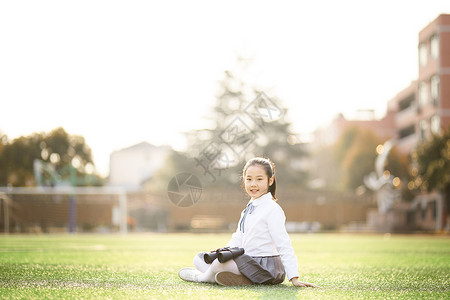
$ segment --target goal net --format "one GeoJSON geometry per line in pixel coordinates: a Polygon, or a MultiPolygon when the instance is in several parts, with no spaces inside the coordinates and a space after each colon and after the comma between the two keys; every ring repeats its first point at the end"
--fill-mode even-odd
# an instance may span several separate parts
{"type": "Polygon", "coordinates": [[[124,189],[113,187],[59,187],[12,187],[0,188],[0,231],[6,233],[50,233],[67,232],[71,233],[82,232],[119,232],[123,234],[127,234],[127,195],[124,189]]]}

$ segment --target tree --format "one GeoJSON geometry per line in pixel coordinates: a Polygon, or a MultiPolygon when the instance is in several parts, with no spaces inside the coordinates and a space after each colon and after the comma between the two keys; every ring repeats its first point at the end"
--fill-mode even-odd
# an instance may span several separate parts
{"type": "Polygon", "coordinates": [[[418,147],[416,152],[412,156],[415,165],[413,168],[413,173],[415,177],[413,184],[415,187],[428,192],[436,190],[444,194],[447,202],[447,207],[450,207],[450,126],[440,135],[434,135],[430,140],[423,143],[418,147]]]}
{"type": "MultiPolygon", "coordinates": [[[[186,135],[187,139],[187,148],[186,153],[174,153],[167,164],[168,168],[160,172],[152,180],[162,182],[163,177],[172,176],[181,171],[200,176],[200,180],[204,186],[218,186],[227,187],[238,184],[244,162],[251,156],[263,156],[268,157],[276,163],[276,168],[277,177],[282,184],[290,184],[301,185],[307,180],[306,172],[303,171],[301,161],[306,155],[303,144],[299,143],[295,135],[290,130],[290,124],[285,118],[287,111],[279,99],[273,96],[268,97],[249,75],[250,71],[250,60],[238,57],[236,66],[224,72],[224,77],[219,83],[218,91],[210,115],[211,127],[189,131],[186,135]],[[182,161],[183,157],[189,160],[187,164],[182,161]],[[168,170],[172,171],[169,175],[168,170]]],[[[163,179],[168,182],[170,178],[163,179]]]]}
{"type": "Polygon", "coordinates": [[[1,168],[2,176],[2,181],[0,185],[25,186],[34,185],[33,164],[34,159],[40,157],[40,150],[39,145],[42,140],[42,136],[39,134],[34,134],[29,137],[20,137],[4,145],[1,154],[1,158],[2,164],[1,168]]]}
{"type": "Polygon", "coordinates": [[[7,173],[5,169],[6,163],[6,159],[1,155],[3,152],[5,147],[8,143],[8,139],[7,135],[0,131],[0,186],[2,182],[7,182],[7,173]]]}
{"type": "MultiPolygon", "coordinates": [[[[374,171],[374,167],[377,154],[376,149],[383,141],[372,130],[354,126],[345,129],[333,146],[321,149],[315,155],[318,159],[320,163],[317,171],[318,177],[324,179],[325,184],[325,188],[336,190],[352,190],[364,184],[364,177],[374,171]]],[[[393,175],[407,181],[408,171],[408,161],[406,156],[403,156],[393,147],[388,156],[385,167],[393,175]]]]}
{"type": "Polygon", "coordinates": [[[343,180],[343,186],[347,189],[355,189],[364,184],[363,178],[374,170],[374,163],[377,155],[376,148],[380,143],[379,138],[370,130],[353,128],[349,130],[350,134],[344,134],[342,139],[339,144],[338,151],[342,169],[344,173],[343,180]],[[351,143],[347,143],[350,141],[351,139],[351,143]]]}
{"type": "MultiPolygon", "coordinates": [[[[35,178],[35,161],[41,162],[44,165],[50,166],[53,170],[54,174],[58,174],[60,180],[73,183],[77,185],[97,185],[101,184],[100,177],[92,173],[94,163],[92,159],[91,149],[86,144],[83,137],[75,135],[70,135],[61,127],[53,130],[49,133],[34,133],[29,136],[22,136],[10,142],[2,143],[0,150],[0,158],[1,168],[0,185],[25,186],[30,186],[38,184],[38,178],[35,178]],[[73,179],[77,179],[75,183],[73,179]]],[[[47,172],[43,175],[41,184],[50,185],[57,184],[56,179],[47,172]]]]}
{"type": "Polygon", "coordinates": [[[212,128],[192,131],[189,135],[189,149],[192,149],[190,155],[197,160],[197,164],[204,168],[203,161],[199,163],[206,153],[211,155],[211,151],[217,150],[217,158],[211,165],[213,170],[205,170],[204,172],[214,171],[219,175],[226,173],[231,176],[221,176],[219,184],[227,185],[236,183],[244,163],[250,156],[262,156],[270,158],[276,163],[277,177],[282,184],[290,184],[301,185],[305,183],[307,176],[301,165],[301,161],[307,155],[304,146],[290,130],[291,124],[286,120],[287,110],[276,96],[267,96],[257,84],[250,79],[251,65],[248,59],[238,58],[235,68],[224,72],[224,77],[220,82],[215,104],[212,110],[211,119],[213,124],[212,128]]]}

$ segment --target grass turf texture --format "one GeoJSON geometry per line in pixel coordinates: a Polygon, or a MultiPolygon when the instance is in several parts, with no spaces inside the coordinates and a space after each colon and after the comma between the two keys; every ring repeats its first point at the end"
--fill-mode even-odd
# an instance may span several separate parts
{"type": "Polygon", "coordinates": [[[283,284],[274,286],[224,287],[217,285],[185,282],[178,278],[178,269],[192,265],[192,258],[199,251],[212,249],[223,245],[230,239],[230,234],[131,234],[127,236],[111,235],[26,235],[0,236],[0,298],[13,299],[109,298],[146,299],[256,299],[363,299],[371,298],[392,299],[439,299],[450,298],[450,238],[445,236],[363,235],[317,234],[292,234],[291,238],[298,257],[302,280],[321,285],[320,289],[294,287],[286,280],[283,284]]]}

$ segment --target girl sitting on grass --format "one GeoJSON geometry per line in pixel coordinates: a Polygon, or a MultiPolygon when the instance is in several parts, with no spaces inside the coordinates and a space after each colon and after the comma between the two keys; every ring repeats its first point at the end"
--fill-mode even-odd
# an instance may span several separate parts
{"type": "Polygon", "coordinates": [[[211,264],[207,264],[204,259],[205,251],[195,256],[193,261],[195,268],[184,268],[179,271],[179,277],[184,280],[194,282],[216,283],[226,286],[257,284],[281,284],[287,276],[294,286],[303,287],[318,287],[313,284],[299,281],[298,262],[285,227],[285,215],[282,209],[276,202],[275,194],[276,190],[275,165],[268,159],[257,157],[248,161],[243,170],[243,185],[247,193],[251,198],[246,208],[242,213],[237,230],[233,234],[231,240],[225,247],[239,247],[245,249],[245,253],[226,262],[222,263],[215,259],[211,264]]]}

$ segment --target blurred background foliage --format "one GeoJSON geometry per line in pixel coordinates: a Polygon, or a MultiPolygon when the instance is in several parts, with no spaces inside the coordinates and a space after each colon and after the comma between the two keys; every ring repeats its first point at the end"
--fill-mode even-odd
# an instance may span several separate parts
{"type": "Polygon", "coordinates": [[[103,185],[103,179],[99,176],[94,174],[95,168],[90,147],[86,144],[85,139],[81,136],[68,134],[63,128],[59,127],[48,133],[34,133],[28,136],[22,136],[11,141],[8,138],[5,133],[1,135],[0,154],[0,186],[33,186],[37,185],[39,180],[42,180],[41,184],[46,185],[66,184],[81,185],[103,185]],[[38,179],[35,172],[35,162],[37,161],[43,169],[42,177],[38,179]]]}
{"type": "Polygon", "coordinates": [[[415,180],[411,183],[414,187],[423,191],[430,191],[437,190],[443,192],[447,197],[448,204],[450,208],[450,128],[447,128],[442,135],[433,135],[432,139],[429,141],[420,145],[417,150],[412,155],[412,163],[411,172],[415,180]]]}
{"type": "MultiPolygon", "coordinates": [[[[291,120],[295,119],[277,96],[267,92],[274,106],[278,108],[280,116],[263,124],[251,120],[246,113],[247,106],[259,96],[264,88],[253,82],[250,70],[252,65],[248,60],[239,58],[235,67],[224,72],[222,80],[218,82],[218,89],[209,115],[210,127],[185,132],[187,147],[185,151],[172,151],[164,165],[142,188],[155,192],[166,192],[168,183],[175,174],[186,172],[196,175],[205,187],[222,187],[239,186],[242,168],[246,160],[254,156],[263,156],[271,159],[276,163],[277,185],[310,188],[332,191],[356,191],[364,186],[363,178],[374,170],[377,146],[385,142],[376,136],[372,131],[357,127],[348,128],[334,144],[314,149],[296,133],[292,131],[291,120]],[[226,142],[221,137],[237,117],[241,118],[242,125],[249,130],[238,139],[226,142]],[[207,155],[211,155],[211,147],[217,147],[226,154],[225,160],[218,160],[216,165],[204,165],[209,163],[201,160],[207,155]],[[239,155],[230,155],[226,150],[234,147],[241,147],[242,151],[239,155]],[[312,183],[318,178],[322,182],[318,185],[312,183]]],[[[0,186],[32,186],[40,183],[44,185],[66,184],[79,185],[104,185],[108,180],[96,174],[91,150],[82,136],[72,135],[60,127],[46,133],[36,133],[10,140],[5,133],[0,132],[0,186]],[[41,161],[44,166],[49,166],[61,177],[56,181],[48,171],[38,181],[33,170],[35,160],[41,161]]],[[[412,155],[402,155],[395,147],[390,151],[385,167],[392,175],[400,178],[404,199],[412,199],[413,195],[425,191],[438,190],[450,196],[450,129],[446,129],[442,135],[435,135],[432,140],[423,142],[412,155]]]]}
{"type": "Polygon", "coordinates": [[[248,78],[249,62],[244,59],[238,59],[238,63],[235,69],[225,71],[223,79],[219,83],[215,102],[208,117],[212,127],[186,132],[187,148],[186,153],[174,152],[170,155],[165,167],[156,173],[148,187],[156,189],[167,188],[161,183],[169,181],[171,177],[180,172],[188,172],[206,180],[201,180],[205,186],[218,187],[226,187],[239,184],[242,168],[246,160],[255,156],[262,156],[272,159],[276,164],[277,181],[284,185],[305,186],[308,180],[307,171],[301,164],[308,156],[307,145],[301,142],[291,128],[291,124],[288,120],[288,109],[284,107],[280,99],[271,95],[270,100],[274,106],[279,110],[281,117],[263,123],[249,119],[246,109],[261,93],[261,89],[249,79],[244,82],[244,78],[248,78]],[[238,139],[224,142],[221,138],[234,124],[238,130],[247,129],[238,139]],[[214,155],[214,149],[219,149],[220,153],[216,162],[208,166],[208,156],[214,155]],[[244,149],[238,155],[230,153],[230,149],[244,149]]]}

